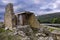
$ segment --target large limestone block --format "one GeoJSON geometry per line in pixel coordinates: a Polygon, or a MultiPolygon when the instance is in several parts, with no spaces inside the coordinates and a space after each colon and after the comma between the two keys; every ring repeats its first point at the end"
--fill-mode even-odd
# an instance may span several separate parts
{"type": "Polygon", "coordinates": [[[29,17],[28,21],[31,27],[38,28],[40,27],[40,24],[37,20],[34,14],[31,14],[29,17]]]}

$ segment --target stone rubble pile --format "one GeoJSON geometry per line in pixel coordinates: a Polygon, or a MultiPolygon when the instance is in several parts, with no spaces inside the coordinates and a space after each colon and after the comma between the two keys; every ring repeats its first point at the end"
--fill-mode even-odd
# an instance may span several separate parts
{"type": "MultiPolygon", "coordinates": [[[[13,32],[11,33],[11,35],[19,35],[20,36],[21,40],[59,40],[57,39],[56,35],[50,33],[48,33],[48,30],[44,28],[41,28],[41,29],[35,29],[35,28],[31,28],[30,26],[26,26],[26,25],[22,27],[20,27],[20,28],[18,27],[17,28],[13,28],[13,32]],[[47,33],[44,33],[44,31],[47,33]],[[44,29],[45,29],[45,30],[44,29]],[[44,31],[43,31],[44,30],[44,31]]],[[[58,37],[59,38],[59,37],[58,37]]]]}

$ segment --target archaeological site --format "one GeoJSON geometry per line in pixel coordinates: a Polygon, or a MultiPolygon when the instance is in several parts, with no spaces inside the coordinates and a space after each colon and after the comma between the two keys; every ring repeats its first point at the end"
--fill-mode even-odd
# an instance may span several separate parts
{"type": "Polygon", "coordinates": [[[18,13],[14,13],[13,6],[11,3],[7,5],[5,9],[6,10],[5,13],[4,19],[5,17],[4,21],[5,27],[10,28],[8,29],[12,29],[12,27],[22,26],[29,25],[32,27],[37,28],[40,26],[40,25],[35,16],[34,13],[30,12],[24,12],[18,13]]]}
{"type": "Polygon", "coordinates": [[[25,11],[23,12],[15,13],[13,7],[14,7],[12,3],[7,4],[5,8],[5,13],[4,13],[4,27],[1,29],[0,30],[2,30],[3,32],[0,32],[0,40],[60,40],[60,31],[59,28],[51,27],[51,26],[41,25],[36,17],[34,13],[31,12],[25,11]],[[3,29],[3,30],[2,29],[3,29]]]}

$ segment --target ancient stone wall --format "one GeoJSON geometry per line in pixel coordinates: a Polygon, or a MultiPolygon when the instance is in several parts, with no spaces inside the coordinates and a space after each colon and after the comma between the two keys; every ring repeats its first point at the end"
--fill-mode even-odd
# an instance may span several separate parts
{"type": "Polygon", "coordinates": [[[19,21],[18,23],[20,23],[21,25],[30,25],[31,27],[38,28],[40,27],[40,23],[38,22],[35,16],[34,13],[31,13],[31,12],[24,12],[24,13],[17,14],[19,15],[18,18],[19,21]],[[20,22],[21,20],[22,19],[22,24],[21,24],[21,22],[20,22]],[[20,18],[22,16],[22,18],[20,18]],[[20,17],[19,17],[20,16],[20,17]],[[20,18],[20,19],[19,18],[20,18]]]}
{"type": "Polygon", "coordinates": [[[14,16],[13,18],[14,13],[13,10],[13,6],[10,2],[6,7],[5,9],[5,13],[4,18],[5,16],[4,21],[5,27],[10,28],[8,29],[12,29],[13,25],[13,20],[14,16]]]}
{"type": "Polygon", "coordinates": [[[14,15],[12,20],[14,20],[12,22],[14,27],[18,26],[17,25],[17,17],[18,16],[14,15]]]}
{"type": "Polygon", "coordinates": [[[18,25],[27,25],[28,23],[27,24],[28,21],[26,15],[27,14],[22,13],[21,14],[17,14],[18,16],[18,25]]]}
{"type": "Polygon", "coordinates": [[[40,27],[40,24],[34,14],[31,14],[28,19],[29,24],[31,27],[38,28],[40,27]]]}

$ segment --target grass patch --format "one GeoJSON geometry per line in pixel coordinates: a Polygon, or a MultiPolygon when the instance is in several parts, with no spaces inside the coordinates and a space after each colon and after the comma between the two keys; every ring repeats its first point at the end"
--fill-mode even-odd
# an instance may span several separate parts
{"type": "Polygon", "coordinates": [[[56,29],[49,28],[49,32],[50,30],[51,32],[55,30],[56,29]]]}
{"type": "Polygon", "coordinates": [[[0,33],[5,32],[4,28],[0,28],[0,33]]]}

